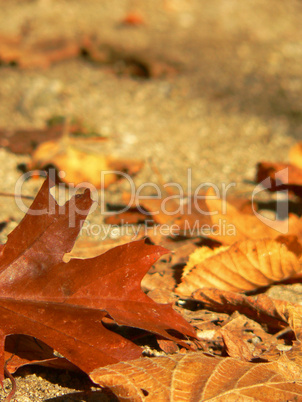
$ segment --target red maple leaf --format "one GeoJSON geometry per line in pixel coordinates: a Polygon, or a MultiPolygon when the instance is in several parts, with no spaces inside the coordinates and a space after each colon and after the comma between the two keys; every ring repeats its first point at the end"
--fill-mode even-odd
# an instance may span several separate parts
{"type": "Polygon", "coordinates": [[[146,244],[144,240],[132,242],[115,248],[97,257],[84,260],[73,259],[66,263],[62,262],[63,255],[70,251],[93,202],[88,191],[81,195],[77,195],[64,205],[60,207],[49,193],[49,188],[52,184],[48,178],[44,183],[29,210],[19,225],[8,237],[7,243],[0,250],[0,312],[1,316],[0,329],[0,380],[3,381],[4,353],[5,338],[9,334],[23,334],[35,337],[53,348],[83,370],[89,372],[98,367],[124,360],[135,359],[141,355],[141,348],[118,334],[104,327],[102,320],[108,314],[117,324],[143,329],[170,339],[176,339],[167,332],[172,329],[189,336],[195,335],[191,326],[167,304],[158,304],[149,298],[140,288],[140,281],[154,262],[168,250],[158,246],[146,244]],[[71,226],[72,216],[74,221],[71,226]]]}

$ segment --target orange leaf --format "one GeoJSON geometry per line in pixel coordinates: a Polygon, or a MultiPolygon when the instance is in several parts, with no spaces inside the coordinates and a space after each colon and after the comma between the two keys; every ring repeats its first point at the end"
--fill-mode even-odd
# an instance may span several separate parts
{"type": "Polygon", "coordinates": [[[33,154],[32,160],[27,169],[42,168],[51,165],[55,166],[58,170],[64,172],[60,177],[65,183],[71,183],[76,185],[83,182],[88,182],[96,188],[106,188],[111,184],[120,179],[120,177],[114,173],[107,173],[102,181],[101,172],[113,170],[126,171],[130,174],[135,174],[142,168],[143,164],[141,161],[127,160],[115,160],[107,155],[85,148],[85,142],[81,142],[73,139],[65,135],[61,139],[45,142],[40,144],[33,154]]]}
{"type": "Polygon", "coordinates": [[[249,239],[257,240],[263,238],[276,238],[282,233],[288,232],[288,233],[299,237],[302,236],[302,220],[294,215],[292,215],[286,220],[274,221],[274,227],[270,227],[269,225],[271,221],[267,224],[254,215],[245,214],[238,210],[230,203],[222,199],[209,198],[215,194],[211,188],[207,192],[205,201],[209,212],[211,213],[211,218],[213,227],[218,227],[217,233],[212,233],[207,236],[226,245],[230,245],[238,241],[249,239]]]}
{"type": "Polygon", "coordinates": [[[302,169],[302,142],[299,142],[296,144],[290,149],[289,156],[291,164],[295,165],[296,166],[301,169],[302,169]]]}
{"type": "Polygon", "coordinates": [[[285,279],[297,273],[302,268],[299,259],[302,253],[302,248],[295,237],[284,238],[284,236],[274,240],[267,239],[255,241],[250,240],[239,242],[228,248],[224,247],[212,251],[204,247],[195,251],[191,256],[189,262],[185,268],[183,273],[182,282],[177,288],[177,293],[184,295],[189,295],[196,290],[205,287],[214,287],[222,290],[241,291],[249,291],[261,287],[267,286],[271,284],[285,279]]]}

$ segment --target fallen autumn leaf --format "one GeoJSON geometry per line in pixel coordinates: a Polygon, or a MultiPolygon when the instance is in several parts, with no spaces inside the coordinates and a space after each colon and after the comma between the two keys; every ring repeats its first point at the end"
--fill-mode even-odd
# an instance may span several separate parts
{"type": "Polygon", "coordinates": [[[240,291],[250,291],[288,278],[298,273],[301,269],[301,264],[299,260],[302,253],[302,247],[295,237],[290,237],[286,238],[281,236],[275,240],[265,239],[255,241],[251,240],[236,243],[229,247],[222,247],[212,251],[205,247],[197,249],[190,257],[189,262],[184,269],[181,283],[177,288],[177,294],[190,296],[195,290],[206,287],[212,287],[223,290],[240,291]]]}
{"type": "Polygon", "coordinates": [[[8,237],[7,243],[1,248],[0,263],[0,301],[1,319],[0,380],[3,381],[4,353],[4,343],[7,335],[16,334],[26,334],[37,338],[53,348],[83,370],[89,372],[97,367],[139,357],[141,353],[141,348],[123,337],[105,328],[101,320],[108,315],[120,325],[125,325],[150,331],[168,339],[179,341],[167,332],[171,329],[189,336],[196,336],[190,325],[168,305],[161,305],[156,303],[143,293],[140,287],[140,281],[153,263],[163,254],[167,252],[164,248],[146,244],[144,240],[130,243],[113,249],[97,257],[84,260],[73,259],[66,263],[62,262],[63,255],[70,251],[92,203],[88,189],[84,194],[75,196],[63,206],[59,206],[49,194],[50,180],[47,178],[26,215],[17,227],[8,237]],[[74,214],[74,225],[71,225],[70,218],[74,214]]]}
{"type": "Polygon", "coordinates": [[[231,358],[219,358],[205,355],[201,352],[160,357],[140,359],[121,363],[92,371],[91,379],[102,386],[110,388],[119,399],[119,401],[140,402],[149,400],[178,402],[207,401],[215,402],[230,401],[251,401],[276,402],[288,400],[301,400],[302,394],[301,367],[290,361],[286,357],[280,358],[277,362],[263,363],[250,363],[231,358]]]}

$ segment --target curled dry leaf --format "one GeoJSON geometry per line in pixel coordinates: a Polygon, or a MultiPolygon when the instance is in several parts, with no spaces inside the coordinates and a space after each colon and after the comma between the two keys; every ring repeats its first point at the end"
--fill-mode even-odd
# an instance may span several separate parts
{"type": "Polygon", "coordinates": [[[272,335],[265,332],[263,327],[258,323],[235,311],[231,316],[229,321],[223,325],[219,332],[223,339],[227,352],[230,357],[237,358],[245,361],[249,361],[262,356],[263,352],[270,349],[277,344],[277,340],[272,335]]]}
{"type": "Polygon", "coordinates": [[[40,169],[50,165],[54,166],[61,172],[60,177],[65,183],[72,183],[76,185],[80,183],[87,182],[91,184],[96,188],[106,188],[111,184],[122,178],[114,173],[106,173],[102,179],[101,172],[114,170],[123,171],[131,175],[136,173],[143,167],[143,162],[131,160],[115,160],[109,156],[85,148],[85,143],[80,142],[65,135],[61,139],[45,142],[39,145],[33,154],[31,163],[28,165],[28,169],[40,169]]]}
{"type": "Polygon", "coordinates": [[[255,352],[255,346],[250,342],[245,342],[238,334],[231,332],[224,328],[220,330],[220,333],[226,346],[227,352],[230,357],[236,358],[240,358],[240,360],[249,361],[256,357],[260,357],[255,352]]]}
{"type": "Polygon", "coordinates": [[[210,310],[225,313],[232,313],[237,311],[258,322],[265,325],[270,329],[274,331],[280,330],[284,328],[286,323],[295,326],[295,330],[294,331],[297,337],[302,340],[299,334],[298,328],[300,328],[298,318],[293,314],[295,310],[298,315],[302,316],[302,309],[301,305],[293,304],[285,301],[272,299],[264,293],[257,296],[247,296],[242,294],[229,291],[207,288],[194,291],[193,298],[202,304],[202,307],[210,310]],[[289,317],[291,317],[293,324],[290,324],[289,317]],[[298,319],[293,319],[294,316],[298,319]]]}
{"type": "Polygon", "coordinates": [[[275,240],[266,239],[256,241],[248,240],[236,243],[232,246],[219,248],[213,251],[207,248],[202,248],[195,251],[191,256],[189,262],[184,269],[181,283],[176,290],[178,294],[188,296],[198,289],[206,287],[240,292],[253,290],[257,288],[267,286],[271,284],[288,278],[300,271],[301,267],[300,259],[302,252],[302,247],[295,237],[280,237],[275,240]]]}
{"type": "Polygon", "coordinates": [[[302,400],[302,368],[284,357],[275,362],[265,363],[250,363],[231,358],[220,358],[207,356],[202,353],[189,353],[184,355],[180,354],[165,357],[145,358],[120,363],[93,371],[90,375],[93,381],[104,387],[109,387],[119,399],[119,401],[138,402],[151,400],[158,401],[182,402],[203,401],[221,402],[226,401],[251,401],[276,402],[290,400],[302,400]]]}
{"type": "MultiPolygon", "coordinates": [[[[194,293],[193,297],[202,304],[203,308],[207,308],[219,312],[228,313],[239,312],[249,317],[260,324],[266,329],[266,333],[260,333],[254,325],[253,331],[260,339],[261,342],[257,342],[255,350],[252,352],[254,356],[258,356],[269,361],[275,361],[285,353],[288,359],[302,366],[302,306],[298,304],[294,304],[283,300],[275,300],[264,294],[253,297],[231,292],[223,291],[215,289],[202,289],[194,293]],[[278,339],[278,334],[291,333],[287,329],[291,329],[294,334],[296,340],[292,342],[293,337],[289,335],[288,342],[284,344],[281,339],[278,339]]],[[[236,345],[236,330],[235,337],[231,337],[234,332],[234,328],[231,328],[231,334],[223,332],[223,328],[228,329],[228,322],[222,329],[221,333],[228,349],[232,356],[237,355],[240,359],[249,358],[249,350],[239,340],[236,345]]],[[[245,325],[240,327],[246,331],[247,326],[245,325]]]]}

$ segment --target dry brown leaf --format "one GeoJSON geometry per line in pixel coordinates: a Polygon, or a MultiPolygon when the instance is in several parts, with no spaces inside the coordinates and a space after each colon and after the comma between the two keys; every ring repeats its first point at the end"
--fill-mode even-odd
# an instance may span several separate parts
{"type": "Polygon", "coordinates": [[[228,355],[231,357],[246,361],[250,361],[255,358],[262,357],[262,354],[269,349],[277,344],[277,340],[271,335],[264,331],[263,327],[258,323],[237,312],[232,314],[230,319],[219,331],[222,337],[227,350],[228,355]]]}
{"type": "Polygon", "coordinates": [[[302,342],[302,306],[288,302],[280,300],[278,301],[274,300],[276,307],[276,308],[278,312],[283,319],[288,322],[289,325],[292,329],[295,334],[296,338],[299,342],[302,342]]]}
{"type": "Polygon", "coordinates": [[[202,350],[220,356],[227,351],[229,356],[246,361],[260,358],[264,361],[277,361],[285,352],[288,359],[302,366],[302,306],[285,301],[272,299],[265,294],[254,297],[246,296],[241,294],[213,289],[203,289],[194,293],[194,297],[199,303],[199,308],[206,308],[218,312],[223,312],[223,318],[220,313],[215,318],[215,313],[211,313],[215,322],[209,322],[206,318],[209,312],[205,316],[205,310],[199,310],[192,312],[185,310],[183,315],[197,330],[197,336],[202,350]],[[227,317],[226,313],[232,313],[231,317],[227,317]],[[201,321],[194,319],[200,317],[201,321]],[[220,342],[224,340],[224,345],[220,342]]]}
{"type": "MultiPolygon", "coordinates": [[[[274,331],[283,329],[288,321],[289,312],[285,316],[287,306],[294,306],[297,312],[302,316],[302,306],[284,301],[272,299],[264,293],[254,297],[245,295],[238,293],[210,288],[204,288],[193,293],[193,298],[201,303],[204,308],[214,311],[225,313],[232,313],[237,311],[245,315],[262,324],[265,324],[269,329],[274,331]]],[[[299,336],[297,320],[295,321],[296,331],[297,336],[299,336]]]]}
{"type": "MultiPolygon", "coordinates": [[[[198,341],[194,343],[196,344],[199,350],[218,356],[225,356],[226,351],[229,357],[231,357],[246,361],[252,361],[258,358],[265,360],[272,361],[277,360],[280,356],[282,351],[292,351],[291,343],[293,335],[289,327],[283,328],[280,332],[281,325],[285,325],[284,321],[288,319],[279,315],[275,309],[276,317],[279,317],[277,325],[267,326],[266,323],[267,318],[270,324],[271,316],[262,314],[264,303],[257,305],[254,300],[254,305],[246,300],[246,305],[240,304],[240,300],[236,299],[237,294],[230,292],[222,292],[220,293],[235,295],[225,299],[225,309],[223,304],[219,305],[214,298],[212,310],[221,307],[219,311],[228,311],[231,315],[203,310],[203,305],[199,306],[200,310],[192,311],[178,307],[176,307],[178,312],[196,329],[198,341]],[[238,303],[238,310],[242,310],[254,318],[253,320],[235,310],[238,303]],[[262,321],[262,325],[254,320],[262,321]]],[[[203,297],[214,289],[205,289],[202,293],[203,297]]],[[[293,360],[297,360],[297,348],[295,348],[295,355],[293,360]]],[[[211,294],[209,294],[209,299],[211,298],[211,294]]],[[[268,302],[267,306],[271,306],[268,302]]],[[[238,295],[240,297],[246,296],[238,295]]]]}
{"type": "MultiPolygon", "coordinates": [[[[287,358],[292,361],[296,363],[302,368],[302,306],[281,300],[273,300],[276,310],[282,319],[287,322],[290,328],[291,328],[295,335],[296,340],[286,353],[287,358]]],[[[272,360],[276,359],[276,352],[274,355],[273,351],[268,351],[268,353],[264,353],[262,357],[266,358],[268,360],[272,360]]]]}
{"type": "Polygon", "coordinates": [[[302,253],[302,248],[295,237],[280,237],[275,240],[266,239],[257,241],[249,240],[236,243],[228,248],[223,247],[213,250],[206,248],[199,249],[194,252],[183,272],[182,282],[177,288],[177,293],[181,295],[190,295],[198,289],[206,287],[212,287],[223,290],[238,291],[248,291],[263,287],[290,277],[300,271],[301,267],[299,259],[302,253]]]}
{"type": "MultiPolygon", "coordinates": [[[[32,154],[35,149],[43,142],[54,141],[62,137],[66,129],[66,119],[60,116],[55,116],[47,120],[45,128],[41,129],[17,129],[13,130],[5,129],[0,129],[0,146],[9,149],[11,152],[19,154],[32,154]]],[[[79,121],[76,120],[71,122],[68,128],[69,135],[79,137],[88,138],[94,142],[107,140],[106,137],[97,136],[93,133],[79,121]]]]}
{"type": "Polygon", "coordinates": [[[244,361],[251,361],[254,357],[259,357],[260,353],[255,355],[255,346],[251,343],[245,342],[239,335],[228,330],[224,328],[220,330],[220,333],[223,337],[224,342],[226,346],[227,352],[230,357],[237,358],[244,361]]]}
{"type": "Polygon", "coordinates": [[[239,322],[229,321],[219,331],[223,338],[228,351],[232,357],[243,359],[249,359],[249,352],[252,352],[253,357],[259,357],[268,361],[275,361],[285,354],[289,360],[299,364],[302,368],[302,306],[298,304],[294,304],[283,300],[274,300],[264,294],[255,297],[247,296],[241,294],[213,289],[203,289],[194,293],[194,298],[200,302],[204,308],[208,308],[215,311],[226,313],[234,313],[233,317],[241,313],[263,325],[262,328],[266,328],[265,333],[261,328],[257,328],[250,320],[248,326],[239,322]],[[246,330],[259,338],[256,342],[254,351],[245,347],[239,339],[245,340],[244,334],[246,330]],[[293,338],[293,332],[296,340],[292,342],[293,338]],[[225,329],[230,331],[225,333],[225,329]]]}
{"type": "Polygon", "coordinates": [[[250,363],[231,358],[222,358],[212,357],[196,352],[197,353],[180,354],[164,357],[146,358],[120,363],[95,370],[90,375],[93,381],[104,387],[110,388],[121,401],[134,402],[146,401],[175,402],[210,401],[214,402],[233,401],[264,401],[275,402],[294,400],[302,400],[302,368],[284,357],[275,362],[265,363],[250,363]]]}
{"type": "Polygon", "coordinates": [[[22,130],[12,130],[0,129],[0,146],[7,148],[12,152],[19,154],[31,154],[38,145],[46,140],[46,139],[51,140],[56,139],[61,137],[64,127],[62,124],[44,129],[22,130]]]}

